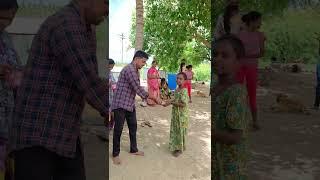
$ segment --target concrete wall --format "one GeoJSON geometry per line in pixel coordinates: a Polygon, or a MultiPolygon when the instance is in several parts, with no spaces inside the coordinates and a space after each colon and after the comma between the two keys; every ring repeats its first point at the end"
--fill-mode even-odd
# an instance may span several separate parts
{"type": "MultiPolygon", "coordinates": [[[[10,34],[16,50],[20,58],[23,65],[25,65],[27,61],[29,54],[29,52],[28,52],[31,46],[34,35],[28,35],[14,34],[10,34]]],[[[105,57],[107,56],[106,53],[107,52],[100,52],[100,57],[97,57],[98,61],[98,66],[99,76],[102,77],[106,77],[106,73],[107,71],[106,66],[107,62],[105,57]]]]}

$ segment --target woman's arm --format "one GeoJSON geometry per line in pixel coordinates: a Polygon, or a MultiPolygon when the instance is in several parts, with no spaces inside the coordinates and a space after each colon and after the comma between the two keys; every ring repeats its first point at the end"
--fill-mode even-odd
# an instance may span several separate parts
{"type": "Polygon", "coordinates": [[[227,131],[215,131],[213,134],[213,140],[223,144],[229,145],[238,144],[240,143],[242,135],[242,130],[231,130],[227,131]]]}

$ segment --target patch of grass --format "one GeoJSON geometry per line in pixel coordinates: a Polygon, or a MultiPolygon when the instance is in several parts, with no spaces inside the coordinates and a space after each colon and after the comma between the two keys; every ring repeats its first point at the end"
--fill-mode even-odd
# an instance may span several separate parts
{"type": "Polygon", "coordinates": [[[297,10],[286,10],[282,16],[276,16],[266,17],[263,22],[263,26],[262,31],[265,32],[267,38],[266,47],[266,55],[262,60],[266,62],[270,62],[271,57],[276,56],[282,63],[291,62],[297,59],[302,59],[306,63],[315,63],[315,58],[317,54],[318,47],[318,43],[315,39],[314,32],[320,32],[320,23],[318,23],[320,18],[320,9],[307,8],[309,9],[297,10]]]}
{"type": "Polygon", "coordinates": [[[211,71],[211,65],[208,63],[204,63],[202,64],[201,64],[193,68],[193,70],[195,74],[194,80],[199,81],[203,81],[208,82],[210,81],[211,71]]]}

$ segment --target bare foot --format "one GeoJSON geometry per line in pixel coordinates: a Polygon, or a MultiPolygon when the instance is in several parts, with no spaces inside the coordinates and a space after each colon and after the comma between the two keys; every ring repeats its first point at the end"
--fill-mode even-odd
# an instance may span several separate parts
{"type": "Polygon", "coordinates": [[[134,153],[130,153],[130,154],[140,156],[144,156],[144,152],[140,151],[134,153]]]}
{"type": "Polygon", "coordinates": [[[173,152],[173,156],[176,157],[180,156],[182,153],[180,150],[177,150],[173,152]]]}
{"type": "Polygon", "coordinates": [[[119,156],[115,156],[117,157],[112,157],[113,163],[116,165],[120,165],[121,164],[121,160],[120,160],[119,156]]]}

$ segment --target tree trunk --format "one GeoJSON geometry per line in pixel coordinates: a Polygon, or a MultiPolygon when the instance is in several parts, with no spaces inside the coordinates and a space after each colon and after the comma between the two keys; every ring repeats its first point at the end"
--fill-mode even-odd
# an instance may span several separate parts
{"type": "Polygon", "coordinates": [[[143,0],[136,0],[136,28],[135,45],[135,50],[142,50],[143,48],[143,37],[144,21],[144,17],[143,0]]]}

